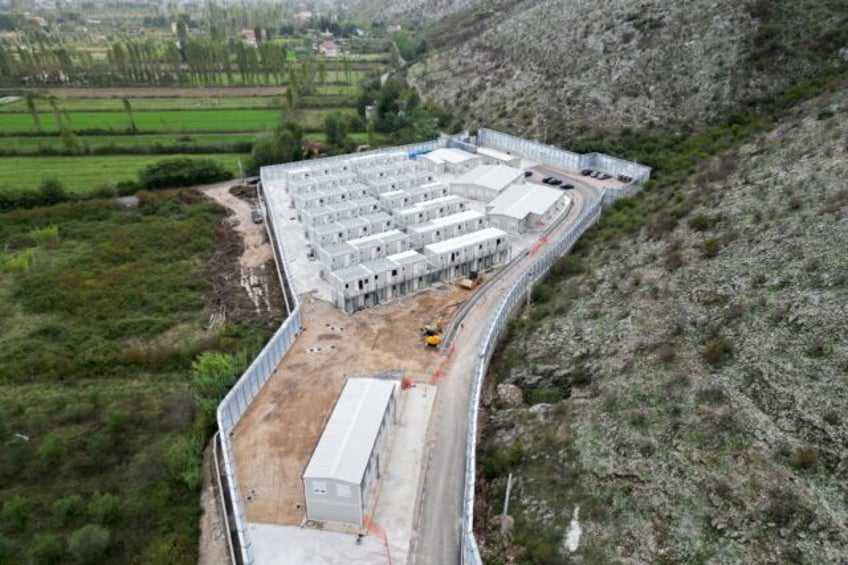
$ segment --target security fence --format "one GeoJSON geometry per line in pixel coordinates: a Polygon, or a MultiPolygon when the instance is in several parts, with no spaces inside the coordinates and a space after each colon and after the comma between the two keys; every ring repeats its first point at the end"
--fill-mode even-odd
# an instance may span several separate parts
{"type": "Polygon", "coordinates": [[[474,372],[468,418],[465,477],[461,541],[461,551],[462,563],[468,565],[482,565],[482,560],[473,530],[476,474],[476,459],[480,395],[484,381],[496,344],[504,332],[508,322],[520,304],[524,303],[534,284],[545,276],[555,262],[570,250],[579,237],[598,220],[604,207],[619,197],[634,192],[640,188],[639,182],[633,181],[620,190],[604,189],[600,196],[587,203],[574,223],[568,230],[548,245],[535,261],[528,266],[522,276],[506,291],[498,304],[485,332],[485,337],[481,346],[474,372]]]}
{"type": "Polygon", "coordinates": [[[554,167],[580,171],[587,169],[598,170],[614,176],[624,175],[639,183],[643,183],[649,179],[651,168],[634,162],[619,159],[602,153],[579,154],[529,140],[483,128],[478,131],[478,143],[485,146],[490,146],[505,152],[541,162],[554,167]]]}

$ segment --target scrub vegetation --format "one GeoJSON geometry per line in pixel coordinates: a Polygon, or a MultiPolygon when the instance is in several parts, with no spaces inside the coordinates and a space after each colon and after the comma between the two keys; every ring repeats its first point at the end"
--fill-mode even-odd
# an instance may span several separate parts
{"type": "Polygon", "coordinates": [[[653,178],[639,194],[616,201],[533,293],[533,307],[511,323],[493,367],[488,410],[479,457],[481,473],[478,493],[486,505],[476,524],[487,563],[611,562],[626,558],[649,562],[751,562],[770,556],[784,562],[837,562],[848,549],[844,519],[846,479],[839,439],[846,434],[844,374],[848,365],[841,305],[848,300],[842,245],[848,206],[841,164],[846,157],[846,126],[835,117],[847,107],[845,78],[835,75],[801,84],[756,112],[735,114],[720,123],[681,134],[656,131],[579,139],[571,149],[602,150],[653,165],[653,178]],[[499,514],[509,472],[514,476],[509,533],[502,535],[499,514]],[[583,533],[578,549],[572,552],[564,541],[577,506],[583,533]],[[509,404],[493,390],[496,383],[520,387],[523,404],[509,404]]]}
{"type": "Polygon", "coordinates": [[[12,210],[0,216],[0,426],[0,562],[186,563],[196,561],[199,487],[202,478],[201,453],[214,426],[214,407],[260,346],[271,327],[241,324],[210,327],[206,299],[212,285],[202,275],[214,249],[224,211],[195,192],[184,191],[140,192],[138,208],[124,208],[111,199],[76,200],[28,210],[12,210]]]}

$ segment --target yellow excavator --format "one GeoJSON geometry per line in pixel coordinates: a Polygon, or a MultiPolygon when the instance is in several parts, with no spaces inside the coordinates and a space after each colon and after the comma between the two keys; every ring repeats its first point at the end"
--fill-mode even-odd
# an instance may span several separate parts
{"type": "Polygon", "coordinates": [[[421,331],[425,342],[428,347],[435,348],[439,346],[441,342],[441,334],[442,330],[441,325],[441,319],[431,324],[429,324],[422,326],[421,331]]]}

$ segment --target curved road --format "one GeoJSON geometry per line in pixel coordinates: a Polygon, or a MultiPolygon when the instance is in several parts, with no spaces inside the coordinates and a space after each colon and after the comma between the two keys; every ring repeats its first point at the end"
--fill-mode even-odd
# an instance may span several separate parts
{"type": "MultiPolygon", "coordinates": [[[[468,426],[468,411],[474,369],[487,325],[503,293],[521,276],[534,257],[526,253],[502,270],[496,283],[486,287],[464,319],[453,340],[454,346],[453,354],[444,369],[428,431],[427,443],[429,454],[414,530],[409,562],[418,565],[442,564],[447,565],[461,562],[460,540],[464,486],[466,441],[468,426]]],[[[598,191],[574,179],[569,181],[576,185],[576,189],[568,191],[573,200],[573,206],[567,215],[551,228],[548,238],[553,239],[569,227],[587,203],[598,198],[598,191]]],[[[536,167],[536,171],[545,174],[561,174],[536,167]]]]}

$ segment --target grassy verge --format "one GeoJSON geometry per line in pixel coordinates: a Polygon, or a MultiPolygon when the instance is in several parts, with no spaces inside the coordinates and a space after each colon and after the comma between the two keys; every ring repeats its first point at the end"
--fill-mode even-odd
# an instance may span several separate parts
{"type": "Polygon", "coordinates": [[[192,192],[168,192],[146,195],[138,209],[121,209],[111,200],[90,200],[0,215],[0,241],[4,250],[0,263],[0,523],[0,562],[188,563],[196,561],[201,450],[210,431],[189,385],[192,361],[204,349],[256,349],[265,334],[257,328],[231,326],[220,333],[202,329],[208,320],[203,297],[210,287],[201,274],[211,255],[223,210],[192,192]]]}
{"type": "MultiPolygon", "coordinates": [[[[161,156],[119,156],[53,157],[9,157],[0,159],[0,190],[35,190],[44,178],[57,177],[69,192],[78,193],[88,193],[96,186],[104,183],[136,180],[140,169],[161,159],[161,156]]],[[[249,154],[217,154],[215,155],[195,155],[191,157],[207,157],[219,162],[235,174],[238,170],[238,160],[246,164],[249,154]]],[[[172,155],[168,157],[178,157],[181,155],[172,155]]]]}

